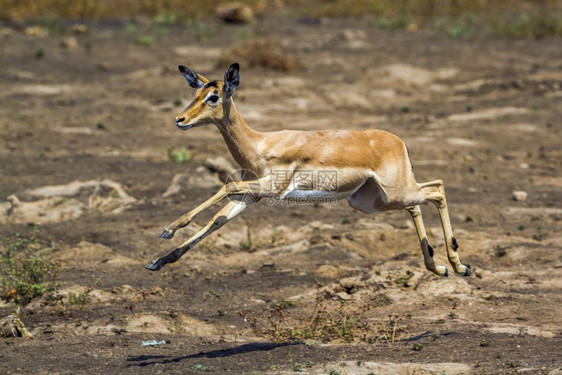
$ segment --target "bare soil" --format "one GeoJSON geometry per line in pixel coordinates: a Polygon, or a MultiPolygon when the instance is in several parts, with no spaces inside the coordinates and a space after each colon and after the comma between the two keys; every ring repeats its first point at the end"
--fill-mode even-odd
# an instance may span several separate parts
{"type": "MultiPolygon", "coordinates": [[[[221,181],[202,166],[207,158],[229,154],[218,131],[210,127],[181,132],[172,121],[191,98],[191,91],[175,67],[181,63],[211,78],[221,79],[226,66],[215,65],[237,40],[236,26],[224,26],[204,44],[197,40],[191,28],[150,28],[137,32],[156,35],[154,45],[135,44],[136,37],[118,25],[100,24],[69,42],[69,35],[42,36],[10,33],[0,36],[0,139],[0,235],[31,235],[53,244],[46,250],[48,257],[60,264],[61,297],[93,287],[89,302],[82,306],[40,298],[21,309],[20,317],[34,338],[7,338],[0,341],[3,374],[179,373],[260,374],[264,373],[359,374],[555,374],[562,370],[562,293],[562,149],[561,145],[562,51],[559,39],[512,40],[484,35],[470,40],[454,39],[424,31],[381,31],[355,19],[304,24],[290,19],[267,18],[259,23],[256,36],[272,38],[303,66],[289,73],[242,66],[242,83],[236,94],[237,106],[248,124],[261,132],[281,129],[382,128],[401,136],[408,144],[418,182],[443,178],[461,259],[472,266],[473,276],[440,278],[425,270],[415,232],[406,211],[366,215],[350,208],[346,202],[321,206],[273,206],[260,202],[176,262],[155,273],[146,270],[143,265],[168,251],[205,223],[212,213],[204,214],[169,241],[157,238],[166,225],[213,194],[221,181]],[[373,297],[384,292],[391,302],[370,308],[363,317],[382,330],[371,332],[372,340],[278,343],[257,334],[239,314],[260,316],[272,301],[293,300],[292,314],[311,314],[319,289],[330,304],[357,311],[373,297]],[[171,163],[167,150],[186,146],[193,158],[189,164],[171,163]],[[177,194],[163,196],[177,174],[186,174],[177,194]],[[513,201],[514,189],[528,192],[526,201],[513,201]],[[156,348],[141,345],[144,340],[169,340],[156,348]],[[381,337],[385,329],[396,332],[390,337],[381,337]],[[411,272],[405,283],[394,281],[411,272]],[[61,187],[36,190],[53,184],[61,187]]],[[[432,246],[441,265],[447,262],[437,211],[430,205],[422,207],[432,246]]],[[[0,317],[13,313],[15,305],[0,304],[0,317]]]]}

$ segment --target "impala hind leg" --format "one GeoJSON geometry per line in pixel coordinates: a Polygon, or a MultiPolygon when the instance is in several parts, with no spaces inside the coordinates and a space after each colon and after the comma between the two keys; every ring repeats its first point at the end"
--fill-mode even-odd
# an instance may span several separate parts
{"type": "Polygon", "coordinates": [[[419,206],[415,206],[411,207],[407,207],[406,210],[410,213],[415,224],[416,229],[420,243],[422,251],[426,268],[436,274],[442,276],[448,276],[448,271],[447,267],[439,265],[439,266],[436,265],[433,258],[434,252],[433,248],[428,244],[428,240],[425,228],[422,217],[421,210],[419,206]]]}
{"type": "Polygon", "coordinates": [[[152,271],[158,271],[166,264],[175,262],[189,250],[195,246],[196,244],[231,220],[243,211],[249,204],[249,203],[241,201],[231,201],[214,216],[205,227],[181,245],[166,255],[156,259],[145,267],[146,268],[152,271]]]}
{"type": "Polygon", "coordinates": [[[430,201],[436,205],[439,213],[446,245],[448,259],[456,273],[465,276],[470,276],[470,269],[461,263],[457,250],[458,246],[457,240],[454,237],[449,215],[445,192],[445,188],[442,179],[430,182],[424,183],[418,185],[424,193],[428,201],[430,201]]]}

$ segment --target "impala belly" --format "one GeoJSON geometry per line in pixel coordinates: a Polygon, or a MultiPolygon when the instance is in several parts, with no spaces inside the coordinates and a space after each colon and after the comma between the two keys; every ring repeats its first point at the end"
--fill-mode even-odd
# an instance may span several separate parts
{"type": "Polygon", "coordinates": [[[352,192],[351,191],[343,192],[339,192],[335,191],[333,192],[329,191],[307,190],[291,190],[284,193],[280,198],[283,199],[287,199],[291,198],[296,199],[302,199],[307,200],[305,199],[317,198],[326,199],[326,198],[339,200],[347,198],[352,192]]]}
{"type": "Polygon", "coordinates": [[[281,195],[282,198],[296,198],[303,199],[310,197],[334,198],[338,200],[347,198],[360,188],[368,178],[372,175],[372,171],[349,168],[332,168],[328,167],[319,169],[318,167],[308,169],[304,166],[292,172],[291,178],[287,186],[281,195]]]}

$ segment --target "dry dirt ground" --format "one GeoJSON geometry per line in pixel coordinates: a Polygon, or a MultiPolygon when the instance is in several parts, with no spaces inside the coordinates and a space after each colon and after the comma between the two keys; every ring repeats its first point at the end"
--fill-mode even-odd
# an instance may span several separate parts
{"type": "MultiPolygon", "coordinates": [[[[249,125],[262,132],[283,129],[384,128],[402,137],[408,144],[418,182],[442,178],[446,184],[452,220],[462,260],[472,266],[473,276],[440,278],[425,270],[415,232],[406,211],[367,215],[353,210],[343,201],[336,205],[282,207],[259,203],[160,273],[147,271],[143,265],[170,250],[204,224],[211,214],[202,215],[169,242],[158,238],[164,226],[217,191],[220,180],[203,166],[207,158],[228,155],[220,134],[212,126],[181,133],[172,120],[191,98],[191,91],[175,68],[180,63],[219,80],[227,66],[216,66],[224,51],[243,36],[235,26],[224,26],[203,45],[190,28],[148,29],[158,37],[153,45],[135,44],[135,36],[118,24],[94,25],[89,34],[40,36],[15,33],[1,36],[0,93],[0,235],[33,235],[47,244],[46,255],[60,264],[58,304],[45,296],[23,307],[20,316],[34,338],[7,338],[0,341],[3,374],[191,373],[432,374],[553,374],[561,372],[562,203],[561,148],[562,51],[559,39],[515,40],[486,36],[467,40],[450,38],[428,32],[380,31],[360,21],[331,21],[315,25],[274,18],[263,20],[256,33],[260,37],[275,37],[303,67],[288,73],[242,66],[242,83],[235,96],[238,108],[249,125]],[[269,328],[265,308],[276,301],[288,300],[286,314],[296,317],[311,314],[318,297],[326,308],[341,306],[366,320],[372,331],[362,332],[351,344],[340,340],[278,343],[257,333],[249,324],[254,316],[262,329],[269,328]],[[193,156],[189,165],[170,162],[167,150],[185,146],[193,156]],[[69,293],[79,294],[90,285],[94,289],[84,307],[63,301],[69,293]],[[525,202],[512,200],[513,189],[528,192],[525,202]],[[144,340],[170,340],[156,347],[141,346],[144,340]],[[166,193],[175,177],[178,188],[166,193]]],[[[422,206],[437,261],[446,263],[442,233],[434,206],[422,206]]],[[[0,304],[0,318],[15,311],[13,304],[0,304]]]]}

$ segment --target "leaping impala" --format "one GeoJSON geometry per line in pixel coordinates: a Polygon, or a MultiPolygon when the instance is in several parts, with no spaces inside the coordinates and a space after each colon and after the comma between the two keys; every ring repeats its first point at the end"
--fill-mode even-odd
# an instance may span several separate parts
{"type": "Polygon", "coordinates": [[[456,273],[466,276],[470,275],[469,268],[461,263],[457,251],[458,246],[451,227],[443,182],[439,180],[423,183],[416,183],[406,144],[397,136],[382,130],[353,131],[349,130],[299,131],[287,130],[264,133],[253,130],[244,122],[233,101],[232,97],[240,82],[239,64],[235,63],[226,70],[224,81],[211,81],[180,64],[179,69],[191,87],[196,89],[194,99],[184,111],[176,117],[176,126],[183,130],[209,124],[217,125],[233,157],[241,167],[252,172],[257,178],[253,180],[227,183],[212,197],[193,210],[185,214],[166,227],[160,237],[170,239],[178,229],[186,226],[199,214],[228,197],[230,201],[197,233],[171,252],[155,260],[145,267],[150,270],[156,271],[166,264],[174,262],[204,238],[237,216],[249,205],[265,197],[287,198],[292,197],[330,196],[340,199],[347,199],[351,207],[366,213],[396,209],[405,209],[410,213],[414,221],[422,251],[426,268],[437,275],[448,276],[447,266],[436,265],[433,258],[434,252],[428,241],[419,205],[428,201],[436,204],[444,233],[448,259],[456,273]],[[335,180],[328,183],[315,183],[302,178],[302,173],[319,175],[324,171],[334,172],[335,180]]]}

